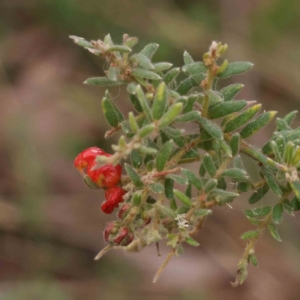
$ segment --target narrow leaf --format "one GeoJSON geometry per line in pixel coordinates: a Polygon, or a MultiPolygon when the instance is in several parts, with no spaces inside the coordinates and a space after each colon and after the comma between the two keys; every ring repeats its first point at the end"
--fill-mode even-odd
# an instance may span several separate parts
{"type": "Polygon", "coordinates": [[[203,164],[206,170],[209,174],[211,177],[215,176],[216,172],[216,168],[214,164],[213,160],[210,154],[206,153],[203,158],[203,164]]]}
{"type": "Polygon", "coordinates": [[[158,74],[152,71],[140,68],[136,68],[132,70],[131,73],[134,77],[137,77],[152,80],[160,80],[161,78],[158,74]]]}
{"type": "Polygon", "coordinates": [[[189,77],[185,79],[186,80],[181,81],[176,91],[181,95],[184,95],[188,93],[193,87],[197,86],[197,83],[192,76],[189,77]]]}
{"type": "Polygon", "coordinates": [[[162,117],[159,122],[159,129],[161,129],[170,124],[171,124],[180,113],[182,111],[183,105],[182,103],[174,103],[169,109],[162,117]]]}
{"type": "Polygon", "coordinates": [[[110,79],[107,77],[92,77],[94,78],[89,78],[84,81],[84,84],[91,85],[97,85],[109,87],[122,85],[126,83],[125,81],[114,81],[110,79]]]}
{"type": "Polygon", "coordinates": [[[159,62],[161,63],[156,63],[154,64],[154,68],[155,72],[161,72],[167,70],[171,68],[173,64],[168,62],[159,62]]]}
{"type": "Polygon", "coordinates": [[[269,191],[269,186],[266,184],[264,185],[255,192],[249,199],[249,201],[248,199],[249,204],[253,204],[257,202],[263,198],[265,194],[269,191]]]}
{"type": "Polygon", "coordinates": [[[272,213],[273,222],[276,224],[280,224],[282,220],[283,216],[284,208],[282,203],[279,203],[275,205],[273,209],[273,215],[272,213]]]}
{"type": "Polygon", "coordinates": [[[162,116],[164,113],[167,100],[167,91],[166,86],[164,82],[162,82],[157,88],[155,96],[153,103],[152,110],[154,120],[159,120],[162,116]]]}
{"type": "Polygon", "coordinates": [[[266,179],[267,183],[273,192],[280,197],[282,196],[282,191],[277,182],[275,177],[270,169],[265,167],[261,167],[261,170],[265,179],[266,179]]]}
{"type": "Polygon", "coordinates": [[[218,74],[218,77],[223,78],[231,77],[231,76],[239,74],[245,72],[249,70],[253,67],[253,64],[249,62],[232,62],[231,64],[230,62],[225,70],[225,71],[220,74],[218,74]]]}
{"type": "Polygon", "coordinates": [[[230,147],[232,151],[232,155],[234,156],[238,154],[240,149],[240,139],[241,141],[240,134],[238,133],[234,133],[236,134],[233,134],[229,143],[230,147]]]}
{"type": "Polygon", "coordinates": [[[205,193],[207,193],[207,194],[211,192],[217,187],[218,181],[215,179],[211,179],[205,184],[204,189],[205,193]]]}
{"type": "Polygon", "coordinates": [[[142,89],[140,85],[138,85],[136,89],[136,94],[142,108],[146,116],[149,121],[152,121],[152,113],[147,100],[142,89]]]}
{"type": "Polygon", "coordinates": [[[244,233],[243,233],[240,238],[244,240],[251,239],[256,237],[259,236],[260,232],[258,231],[249,231],[244,233]]]}
{"type": "Polygon", "coordinates": [[[187,73],[192,76],[196,83],[197,81],[198,85],[205,77],[205,73],[207,72],[207,69],[205,65],[201,62],[192,62],[194,63],[190,63],[183,66],[182,69],[183,72],[187,73]]]}
{"type": "Polygon", "coordinates": [[[146,45],[140,53],[147,57],[147,58],[151,59],[157,50],[159,46],[158,44],[152,43],[147,45],[146,45]]]}
{"type": "Polygon", "coordinates": [[[279,242],[281,242],[282,241],[280,237],[277,229],[274,224],[270,223],[272,224],[268,224],[268,229],[271,234],[273,238],[279,242]]]}
{"type": "Polygon", "coordinates": [[[296,114],[299,112],[295,110],[296,111],[293,111],[286,115],[283,119],[288,125],[290,125],[296,116],[296,114]]]}
{"type": "Polygon", "coordinates": [[[238,112],[243,109],[247,105],[247,101],[241,100],[239,101],[230,101],[218,103],[214,104],[209,106],[208,115],[209,118],[211,119],[215,119],[220,118],[233,113],[236,112],[238,112]]]}
{"type": "Polygon", "coordinates": [[[123,121],[124,119],[123,115],[121,113],[112,101],[108,91],[107,92],[106,90],[105,95],[102,100],[102,109],[105,117],[107,121],[112,127],[116,127],[119,123],[123,121]]]}
{"type": "Polygon", "coordinates": [[[198,242],[191,237],[187,237],[185,241],[186,241],[186,243],[192,246],[197,247],[200,245],[198,242]]]}
{"type": "Polygon", "coordinates": [[[218,139],[222,139],[223,138],[223,134],[220,128],[215,124],[209,120],[200,116],[199,117],[197,120],[208,133],[213,137],[218,139]]]}
{"type": "Polygon", "coordinates": [[[260,110],[261,106],[261,104],[257,104],[249,108],[237,116],[230,119],[225,125],[224,131],[225,133],[233,131],[237,129],[241,126],[243,125],[255,116],[256,113],[260,110]]]}
{"type": "Polygon", "coordinates": [[[170,178],[166,178],[165,180],[165,184],[164,188],[165,190],[165,194],[168,199],[173,199],[174,197],[173,189],[174,185],[174,180],[173,180],[170,178]]]}
{"type": "Polygon", "coordinates": [[[182,203],[188,207],[191,207],[193,204],[193,202],[183,193],[176,189],[174,189],[173,192],[175,196],[176,196],[178,200],[182,202],[182,203]]]}
{"type": "Polygon", "coordinates": [[[173,140],[170,140],[163,145],[159,151],[156,158],[156,167],[157,171],[162,171],[164,168],[172,152],[173,147],[174,143],[173,140]]]}
{"type": "Polygon", "coordinates": [[[180,68],[174,68],[172,69],[166,73],[166,74],[163,79],[164,81],[167,85],[174,80],[178,76],[180,72],[180,68]]]}
{"type": "Polygon", "coordinates": [[[278,113],[275,111],[268,111],[270,112],[266,112],[261,115],[255,120],[254,120],[245,126],[240,133],[240,134],[242,138],[247,138],[254,134],[269,123],[275,116],[278,113]]]}
{"type": "Polygon", "coordinates": [[[244,86],[243,84],[233,84],[224,88],[220,91],[223,96],[224,100],[225,101],[229,101],[233,99],[235,95],[237,95],[239,92],[244,86]]]}
{"type": "Polygon", "coordinates": [[[164,187],[161,183],[157,182],[150,184],[150,188],[152,192],[160,194],[164,192],[164,187]]]}
{"type": "Polygon", "coordinates": [[[222,176],[230,177],[231,178],[236,181],[246,181],[250,178],[249,177],[246,171],[245,171],[241,169],[233,168],[231,169],[227,169],[222,172],[222,176]]]}
{"type": "Polygon", "coordinates": [[[135,186],[140,187],[144,186],[143,185],[143,184],[139,175],[129,164],[125,163],[125,165],[124,166],[127,173],[130,178],[135,186]]]}
{"type": "Polygon", "coordinates": [[[139,128],[138,134],[140,138],[143,138],[150,134],[154,131],[155,127],[156,126],[152,123],[147,125],[146,125],[140,129],[139,128]]]}
{"type": "Polygon", "coordinates": [[[189,182],[195,186],[198,190],[201,190],[203,185],[202,186],[202,181],[191,171],[187,169],[181,168],[181,172],[185,175],[189,182]]]}
{"type": "Polygon", "coordinates": [[[183,54],[184,65],[185,64],[189,64],[194,63],[194,60],[190,54],[185,50],[183,54]]]}

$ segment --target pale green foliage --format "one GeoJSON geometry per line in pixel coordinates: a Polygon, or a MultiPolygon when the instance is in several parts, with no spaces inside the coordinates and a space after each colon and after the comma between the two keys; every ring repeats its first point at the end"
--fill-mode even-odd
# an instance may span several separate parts
{"type": "MultiPolygon", "coordinates": [[[[131,165],[128,161],[124,164],[127,175],[122,178],[122,186],[127,192],[125,198],[132,208],[127,218],[121,221],[135,233],[135,240],[124,250],[138,250],[152,243],[164,242],[172,248],[166,262],[175,254],[180,255],[184,243],[194,246],[200,245],[194,238],[214,206],[230,205],[242,193],[252,191],[249,201],[250,205],[258,203],[257,208],[244,210],[245,217],[257,227],[242,234],[241,238],[248,242],[243,256],[238,265],[237,277],[234,286],[241,284],[246,278],[248,264],[258,265],[254,249],[257,241],[264,231],[269,231],[274,239],[281,241],[276,225],[282,221],[284,212],[293,215],[293,211],[300,209],[300,181],[298,173],[300,166],[300,128],[293,129],[289,126],[295,117],[296,111],[276,120],[277,127],[272,137],[261,150],[248,144],[245,139],[255,134],[270,122],[277,113],[273,111],[264,112],[257,116],[262,106],[254,101],[239,100],[233,99],[242,88],[243,84],[233,84],[218,90],[218,80],[242,73],[251,69],[252,64],[248,62],[229,62],[225,60],[218,66],[218,59],[227,51],[227,45],[213,42],[201,62],[195,62],[188,52],[184,53],[182,68],[172,68],[172,63],[152,61],[159,44],[149,44],[139,52],[133,53],[132,48],[138,42],[137,38],[124,35],[122,45],[114,45],[109,34],[102,40],[87,42],[83,38],[71,37],[78,45],[87,49],[93,54],[105,59],[107,68],[106,77],[89,78],[84,83],[108,87],[125,85],[133,108],[126,120],[107,90],[102,101],[103,113],[110,127],[105,137],[108,137],[119,131],[124,131],[117,145],[113,145],[114,154],[110,157],[101,158],[101,162],[118,164],[131,157],[131,165]],[[261,178],[260,182],[252,182],[243,165],[240,153],[250,156],[260,170],[261,178]],[[184,169],[178,166],[183,162],[188,162],[199,165],[199,174],[193,173],[186,165],[184,169]],[[262,206],[260,201],[269,191],[273,193],[273,202],[268,206],[262,206]],[[141,221],[145,215],[151,218],[151,222],[141,227],[141,221]],[[187,76],[179,82],[177,77],[181,71],[187,76]],[[194,127],[192,133],[188,130],[192,123],[194,127]]],[[[162,268],[155,279],[160,275],[162,268]]]]}

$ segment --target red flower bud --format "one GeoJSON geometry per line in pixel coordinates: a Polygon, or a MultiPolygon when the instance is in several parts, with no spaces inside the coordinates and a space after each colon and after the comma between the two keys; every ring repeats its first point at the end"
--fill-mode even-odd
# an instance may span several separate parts
{"type": "Polygon", "coordinates": [[[101,210],[106,214],[111,214],[113,211],[115,207],[115,204],[113,202],[105,201],[101,204],[101,210]]]}
{"type": "Polygon", "coordinates": [[[92,170],[90,169],[95,165],[94,163],[87,171],[87,175],[89,175],[93,182],[94,182],[99,186],[103,188],[109,188],[114,186],[119,183],[121,177],[122,169],[121,165],[117,164],[119,165],[114,166],[111,164],[107,164],[103,166],[98,169],[92,170]]]}
{"type": "Polygon", "coordinates": [[[108,242],[109,240],[110,235],[115,234],[118,228],[118,226],[116,222],[109,222],[106,226],[104,230],[104,240],[108,242]]]}
{"type": "Polygon", "coordinates": [[[129,203],[125,203],[120,209],[118,214],[118,218],[123,219],[126,217],[130,210],[131,206],[129,203]]]}
{"type": "Polygon", "coordinates": [[[111,154],[108,154],[101,149],[97,147],[91,147],[87,149],[86,149],[79,154],[75,159],[74,162],[74,167],[77,169],[82,173],[84,173],[84,170],[89,167],[95,163],[95,158],[99,155],[105,156],[109,156],[111,154]]]}
{"type": "Polygon", "coordinates": [[[124,227],[120,229],[118,234],[116,238],[114,239],[114,243],[119,244],[117,245],[121,244],[121,243],[124,239],[128,235],[129,231],[127,227],[124,227]]]}

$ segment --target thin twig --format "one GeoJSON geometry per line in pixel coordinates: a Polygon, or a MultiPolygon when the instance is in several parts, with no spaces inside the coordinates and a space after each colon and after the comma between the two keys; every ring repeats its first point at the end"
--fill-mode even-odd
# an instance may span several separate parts
{"type": "Polygon", "coordinates": [[[153,281],[153,283],[156,283],[160,277],[163,271],[172,258],[175,253],[175,249],[173,248],[169,253],[167,256],[165,260],[155,275],[153,281]]]}

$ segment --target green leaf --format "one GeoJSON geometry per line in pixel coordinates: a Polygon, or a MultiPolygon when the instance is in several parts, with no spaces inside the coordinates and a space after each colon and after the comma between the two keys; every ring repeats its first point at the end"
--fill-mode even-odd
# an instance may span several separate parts
{"type": "Polygon", "coordinates": [[[200,112],[198,111],[191,111],[187,113],[179,116],[176,118],[177,123],[178,122],[190,122],[198,120],[200,116],[200,112]]]}
{"type": "Polygon", "coordinates": [[[189,76],[189,77],[180,82],[180,83],[176,91],[181,95],[184,95],[188,93],[193,87],[197,86],[197,83],[192,76],[189,76]]]}
{"type": "Polygon", "coordinates": [[[205,184],[204,189],[205,193],[207,194],[211,192],[217,187],[218,181],[215,179],[211,179],[205,184]]]}
{"type": "Polygon", "coordinates": [[[276,161],[281,162],[282,160],[281,154],[277,146],[277,143],[276,142],[272,140],[271,142],[270,140],[270,145],[274,155],[275,155],[275,157],[276,161]]]}
{"type": "Polygon", "coordinates": [[[88,41],[81,37],[73,36],[75,35],[70,35],[69,38],[71,38],[74,42],[75,43],[79,46],[86,48],[93,48],[93,47],[92,43],[88,42],[88,41]]]}
{"type": "Polygon", "coordinates": [[[260,188],[250,197],[248,201],[250,203],[248,204],[253,204],[257,202],[263,198],[265,194],[269,191],[269,187],[268,184],[263,185],[261,188],[260,188]]]}
{"type": "Polygon", "coordinates": [[[165,182],[165,188],[164,186],[165,192],[165,194],[168,199],[173,199],[174,197],[173,190],[174,184],[174,180],[173,180],[170,178],[166,178],[164,184],[165,182]]]}
{"type": "Polygon", "coordinates": [[[167,175],[166,177],[171,179],[175,181],[180,184],[185,185],[189,184],[188,183],[188,182],[187,178],[182,176],[171,174],[167,175]]]}
{"type": "Polygon", "coordinates": [[[235,168],[230,168],[232,169],[227,169],[222,172],[222,176],[230,177],[231,178],[236,181],[247,181],[249,180],[249,176],[248,176],[247,172],[241,169],[235,168]]]}
{"type": "Polygon", "coordinates": [[[291,206],[293,211],[297,211],[300,210],[300,201],[296,198],[298,197],[294,197],[291,201],[291,206]]]}
{"type": "Polygon", "coordinates": [[[282,196],[282,191],[277,182],[275,177],[270,169],[265,167],[261,167],[261,170],[265,179],[266,179],[267,183],[273,192],[280,197],[282,196]]]}
{"type": "Polygon", "coordinates": [[[108,52],[115,52],[126,53],[130,53],[132,51],[131,48],[123,45],[115,45],[110,47],[105,51],[108,52]]]}
{"type": "Polygon", "coordinates": [[[152,133],[156,127],[155,126],[152,122],[151,124],[146,125],[140,129],[139,128],[138,134],[140,138],[143,138],[152,133]]]}
{"type": "Polygon", "coordinates": [[[180,72],[180,68],[174,68],[172,69],[166,73],[166,74],[163,79],[164,81],[167,85],[172,82],[172,81],[176,79],[176,78],[179,74],[180,72]]]}
{"type": "Polygon", "coordinates": [[[182,136],[184,132],[184,130],[182,130],[176,129],[170,126],[167,126],[163,128],[163,131],[167,136],[171,138],[175,138],[182,137],[182,136]]]}
{"type": "Polygon", "coordinates": [[[108,76],[109,79],[113,81],[117,81],[119,77],[119,75],[121,71],[122,70],[118,67],[109,67],[107,76],[108,76]]]}
{"type": "Polygon", "coordinates": [[[139,112],[143,112],[143,109],[138,99],[135,95],[131,94],[129,94],[130,99],[132,103],[132,104],[138,113],[139,112]]]}
{"type": "Polygon", "coordinates": [[[276,123],[277,131],[291,130],[289,129],[291,129],[286,122],[286,121],[280,118],[278,118],[276,119],[276,123]]]}
{"type": "Polygon", "coordinates": [[[182,111],[183,105],[182,103],[176,103],[172,105],[168,110],[162,117],[159,122],[159,129],[161,129],[168,125],[172,123],[180,113],[182,111]]]}
{"type": "Polygon", "coordinates": [[[237,116],[235,117],[230,118],[230,119],[225,125],[224,131],[225,133],[233,131],[237,129],[241,126],[243,125],[255,116],[256,113],[260,110],[261,106],[261,104],[256,104],[246,110],[237,116]]]}
{"type": "Polygon", "coordinates": [[[187,113],[193,110],[194,106],[194,104],[196,101],[198,97],[198,95],[189,95],[189,96],[185,105],[184,104],[183,113],[187,113]]]}
{"type": "Polygon", "coordinates": [[[294,215],[293,213],[293,209],[291,205],[291,203],[288,199],[284,199],[282,202],[283,207],[286,212],[290,215],[294,215]]]}
{"type": "Polygon", "coordinates": [[[231,77],[231,76],[239,74],[245,72],[249,70],[253,67],[253,64],[249,62],[232,62],[231,64],[230,62],[225,70],[225,71],[220,74],[218,74],[218,77],[223,78],[231,77]]]}
{"type": "Polygon", "coordinates": [[[125,81],[114,81],[110,79],[107,77],[94,77],[86,79],[83,83],[89,85],[97,85],[109,87],[122,85],[126,83],[125,81]]]}
{"type": "Polygon", "coordinates": [[[141,54],[142,54],[148,58],[151,59],[157,50],[159,46],[160,45],[153,43],[149,43],[151,44],[146,45],[140,53],[141,54]]]}
{"type": "Polygon", "coordinates": [[[130,178],[135,186],[138,187],[142,187],[143,185],[143,184],[141,180],[140,175],[128,164],[126,162],[124,166],[127,173],[130,178]]]}
{"type": "Polygon", "coordinates": [[[248,182],[238,182],[237,185],[237,190],[240,192],[247,192],[251,190],[251,188],[252,188],[250,183],[248,182]]]}
{"type": "Polygon", "coordinates": [[[194,61],[191,55],[185,50],[183,54],[184,65],[185,64],[189,64],[194,62],[194,61]]]}
{"type": "Polygon", "coordinates": [[[299,112],[295,110],[296,111],[293,111],[286,115],[283,119],[288,125],[290,125],[296,116],[296,114],[299,112]]]}
{"type": "Polygon", "coordinates": [[[270,223],[269,225],[268,223],[268,229],[271,234],[273,238],[279,242],[281,242],[282,241],[280,237],[277,229],[274,224],[270,223]]]}
{"type": "Polygon", "coordinates": [[[213,160],[210,154],[206,153],[203,158],[203,164],[206,170],[209,174],[211,177],[215,176],[216,172],[216,168],[214,164],[213,160]]]}
{"type": "Polygon", "coordinates": [[[130,57],[130,61],[135,62],[142,68],[149,70],[154,70],[154,65],[152,64],[150,59],[144,55],[140,53],[136,54],[135,54],[130,57]]]}
{"type": "Polygon", "coordinates": [[[158,72],[156,73],[161,72],[167,70],[171,68],[173,64],[168,62],[159,62],[161,63],[156,63],[154,64],[154,68],[155,72],[158,72]]]}
{"type": "Polygon", "coordinates": [[[140,168],[140,167],[142,164],[143,158],[139,153],[138,151],[134,150],[132,150],[131,154],[131,158],[132,164],[136,169],[140,168]]]}
{"type": "Polygon", "coordinates": [[[295,144],[291,142],[288,142],[285,147],[283,157],[283,159],[286,164],[290,164],[292,162],[294,150],[295,150],[295,144]]]}
{"type": "Polygon", "coordinates": [[[182,71],[192,76],[196,83],[197,81],[198,85],[205,77],[205,73],[207,72],[207,69],[205,65],[201,62],[194,62],[187,64],[182,67],[182,71]]]}
{"type": "Polygon", "coordinates": [[[128,116],[130,126],[132,131],[134,132],[132,133],[137,133],[139,129],[139,128],[134,115],[132,112],[129,112],[129,118],[128,116]]]}
{"type": "Polygon", "coordinates": [[[129,37],[124,41],[124,45],[129,47],[132,48],[138,43],[138,38],[134,37],[129,37]]]}
{"type": "Polygon", "coordinates": [[[208,96],[210,101],[210,104],[214,105],[215,104],[223,102],[223,99],[221,94],[217,92],[210,90],[208,90],[207,93],[208,96]]]}
{"type": "Polygon", "coordinates": [[[136,94],[142,108],[146,116],[149,121],[152,121],[152,113],[147,100],[143,91],[140,85],[138,85],[136,89],[136,94]]]}
{"type": "Polygon", "coordinates": [[[280,224],[282,220],[283,216],[284,208],[282,203],[279,203],[275,205],[273,209],[273,215],[272,213],[273,222],[276,224],[280,224]]]}
{"type": "Polygon", "coordinates": [[[141,203],[141,192],[139,191],[135,193],[134,192],[133,199],[133,203],[135,206],[139,206],[141,203]]]}
{"type": "Polygon", "coordinates": [[[257,208],[253,209],[250,209],[244,210],[244,213],[247,217],[252,218],[258,218],[266,215],[270,213],[272,209],[271,206],[266,206],[264,207],[257,208]]]}
{"type": "Polygon", "coordinates": [[[97,189],[101,188],[89,177],[91,176],[85,175],[84,174],[83,179],[84,181],[87,186],[92,189],[97,189]]]}
{"type": "Polygon", "coordinates": [[[139,149],[140,152],[144,154],[154,155],[157,154],[157,149],[151,147],[141,146],[139,149]]]}
{"type": "Polygon", "coordinates": [[[132,75],[135,77],[137,77],[152,80],[160,80],[161,78],[158,74],[152,71],[140,68],[134,68],[136,69],[132,69],[131,74],[132,75]]]}
{"type": "Polygon", "coordinates": [[[186,175],[186,177],[190,183],[194,185],[198,190],[201,190],[203,185],[202,186],[202,181],[191,171],[187,169],[181,168],[181,172],[182,172],[185,177],[186,175]]]}
{"type": "Polygon", "coordinates": [[[299,181],[289,182],[289,183],[293,191],[294,192],[297,199],[300,200],[300,181],[298,180],[299,181]]]}
{"type": "Polygon", "coordinates": [[[192,198],[192,186],[190,182],[187,186],[186,190],[185,191],[185,195],[190,198],[192,198]]]}
{"type": "Polygon", "coordinates": [[[164,216],[167,216],[173,219],[177,218],[176,217],[176,215],[175,211],[165,206],[161,205],[160,204],[159,209],[164,216]]]}
{"type": "Polygon", "coordinates": [[[259,236],[260,232],[258,231],[249,231],[244,233],[243,233],[240,238],[244,240],[251,239],[256,237],[259,236]]]}
{"type": "Polygon", "coordinates": [[[258,261],[255,255],[256,254],[252,254],[251,256],[250,254],[250,260],[253,266],[256,266],[254,267],[258,266],[258,261]]]}
{"type": "Polygon", "coordinates": [[[247,101],[241,100],[239,101],[229,101],[225,102],[217,103],[214,104],[209,106],[208,115],[209,118],[211,119],[215,119],[220,118],[233,113],[236,112],[238,112],[243,109],[247,105],[247,101]]]}
{"type": "Polygon", "coordinates": [[[224,101],[229,101],[233,99],[236,94],[238,94],[238,92],[245,86],[242,84],[233,84],[224,88],[220,91],[224,99],[224,101]]]}
{"type": "Polygon", "coordinates": [[[275,116],[278,113],[275,111],[269,111],[264,113],[244,127],[240,133],[241,137],[243,138],[247,138],[254,134],[269,123],[275,116]]]}
{"type": "Polygon", "coordinates": [[[174,143],[173,140],[170,140],[163,145],[159,151],[156,158],[156,167],[157,171],[161,171],[165,169],[164,168],[172,152],[173,147],[174,143]]]}
{"type": "Polygon", "coordinates": [[[215,188],[212,192],[211,194],[218,203],[219,205],[223,205],[227,203],[232,201],[235,198],[239,196],[239,194],[238,193],[224,190],[223,189],[215,188]]]}
{"type": "Polygon", "coordinates": [[[123,115],[121,113],[112,101],[110,96],[107,90],[106,89],[105,95],[102,100],[102,109],[105,117],[107,121],[112,127],[116,127],[119,123],[123,121],[124,119],[123,115]]]}
{"type": "Polygon", "coordinates": [[[238,154],[240,149],[240,139],[241,141],[240,134],[238,133],[234,133],[236,134],[233,134],[229,143],[230,147],[232,151],[232,155],[234,156],[238,154]]]}
{"type": "Polygon", "coordinates": [[[164,187],[161,183],[157,182],[150,184],[150,188],[152,192],[160,194],[164,192],[164,187]]]}
{"type": "Polygon", "coordinates": [[[162,82],[157,88],[155,96],[153,103],[152,110],[154,120],[158,120],[163,116],[165,109],[167,101],[167,91],[166,86],[164,82],[162,82]]]}
{"type": "Polygon", "coordinates": [[[175,196],[176,196],[178,200],[182,202],[182,203],[188,207],[191,207],[193,204],[193,202],[183,193],[176,189],[174,189],[173,192],[175,196]]]}
{"type": "Polygon", "coordinates": [[[221,139],[223,138],[223,134],[220,128],[215,124],[209,120],[200,116],[199,116],[197,120],[208,133],[213,137],[217,139],[221,139]]]}
{"type": "Polygon", "coordinates": [[[185,241],[186,241],[186,243],[192,246],[197,247],[200,245],[198,242],[191,237],[187,237],[185,241]]]}

